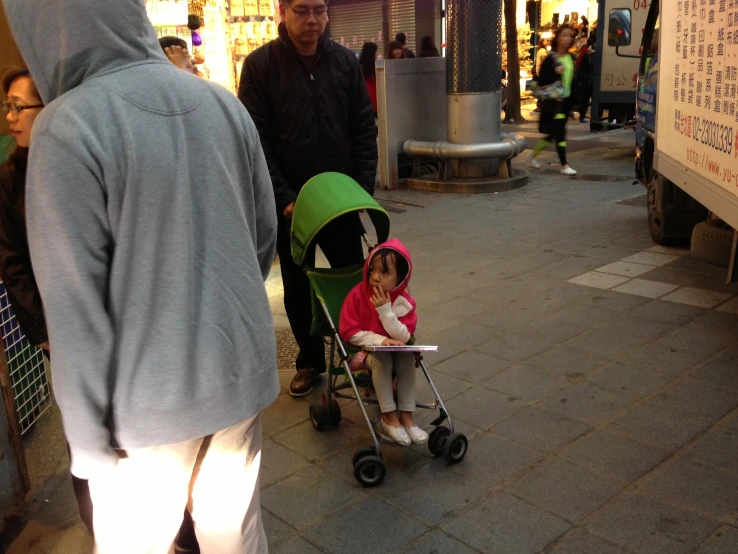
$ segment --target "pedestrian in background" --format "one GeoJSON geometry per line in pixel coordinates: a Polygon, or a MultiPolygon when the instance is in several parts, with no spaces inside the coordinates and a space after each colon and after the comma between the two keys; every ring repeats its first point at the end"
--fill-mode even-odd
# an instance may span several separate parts
{"type": "Polygon", "coordinates": [[[556,148],[561,164],[561,173],[565,175],[576,175],[576,171],[570,167],[567,161],[566,125],[568,114],[571,108],[572,90],[575,73],[575,63],[569,51],[574,38],[572,28],[568,25],[562,25],[557,29],[552,44],[552,49],[542,65],[539,77],[538,86],[542,88],[560,81],[563,88],[563,97],[559,99],[545,99],[542,103],[542,111],[539,126],[539,132],[547,136],[538,142],[535,148],[528,156],[528,162],[530,166],[537,169],[541,167],[535,158],[554,140],[556,144],[556,148]]]}
{"type": "Polygon", "coordinates": [[[365,42],[362,49],[359,60],[366,85],[372,104],[374,115],[377,116],[377,94],[376,71],[375,67],[378,49],[377,43],[372,42],[365,42]]]}
{"type": "Polygon", "coordinates": [[[10,156],[0,167],[0,273],[9,300],[21,329],[30,343],[48,352],[49,348],[48,337],[42,303],[31,263],[26,226],[25,201],[25,186],[32,127],[44,105],[28,70],[23,68],[10,71],[3,80],[2,87],[8,98],[2,107],[17,146],[10,156]]]}
{"type": "Polygon", "coordinates": [[[580,92],[579,95],[579,114],[580,112],[579,122],[585,124],[590,122],[587,116],[590,102],[593,92],[594,68],[594,57],[596,46],[596,38],[593,36],[588,39],[587,44],[583,47],[581,52],[577,61],[577,79],[580,92]]]}
{"type": "Polygon", "coordinates": [[[405,55],[402,57],[409,58],[416,58],[414,52],[407,47],[407,43],[408,39],[406,34],[402,32],[396,34],[395,41],[400,43],[401,47],[405,51],[405,55]]]}
{"type": "Polygon", "coordinates": [[[403,59],[407,58],[407,50],[403,48],[401,43],[397,41],[391,41],[388,46],[387,59],[403,59]]]}
{"type": "Polygon", "coordinates": [[[197,75],[197,69],[189,53],[187,42],[179,37],[167,36],[159,39],[160,45],[170,62],[180,69],[184,70],[193,74],[197,75]]]}
{"type": "Polygon", "coordinates": [[[421,49],[418,57],[422,58],[429,57],[440,57],[440,54],[434,42],[433,37],[429,36],[424,36],[421,41],[421,49]]]}
{"type": "Polygon", "coordinates": [[[27,177],[27,219],[32,261],[43,302],[54,360],[53,383],[72,457],[71,473],[89,481],[94,509],[96,553],[170,553],[186,506],[190,502],[199,544],[205,553],[267,553],[261,515],[258,480],[261,452],[261,413],[279,394],[273,323],[264,283],[274,259],[276,220],[269,176],[255,127],[240,102],[225,89],[177,69],[166,59],[140,0],[89,0],[4,0],[9,22],[46,107],[35,123],[27,177]]]}
{"type": "Polygon", "coordinates": [[[587,17],[583,15],[582,17],[581,15],[580,34],[583,36],[587,37],[589,32],[589,22],[587,17]]]}
{"type": "MultiPolygon", "coordinates": [[[[272,182],[279,222],[277,245],[284,291],[284,304],[291,328],[300,349],[295,362],[297,371],[290,385],[291,396],[305,396],[326,369],[324,337],[311,335],[312,315],[310,285],[303,269],[292,260],[290,229],[296,200],[303,185],[313,177],[324,172],[334,171],[348,175],[373,195],[377,161],[377,135],[372,105],[360,63],[353,52],[324,36],[329,17],[326,0],[281,0],[279,37],[251,53],[245,60],[239,90],[239,97],[250,113],[259,131],[272,182]]],[[[336,219],[321,230],[316,240],[332,267],[342,267],[363,263],[362,227],[358,214],[352,213],[336,219]]],[[[308,265],[314,264],[314,249],[305,260],[308,265]]]]}
{"type": "Polygon", "coordinates": [[[548,55],[549,53],[548,42],[545,38],[540,38],[538,42],[536,56],[536,61],[535,68],[537,77],[540,73],[543,63],[548,55]]]}
{"type": "Polygon", "coordinates": [[[510,118],[508,112],[508,92],[507,83],[508,85],[506,66],[501,67],[501,103],[503,114],[502,119],[502,123],[514,123],[514,118],[510,118]]]}
{"type": "MultiPolygon", "coordinates": [[[[536,60],[533,67],[534,73],[533,77],[536,82],[538,82],[542,65],[548,55],[547,40],[541,37],[538,42],[536,53],[536,60]]],[[[535,112],[537,113],[541,111],[542,101],[539,97],[537,101],[535,112]]]]}

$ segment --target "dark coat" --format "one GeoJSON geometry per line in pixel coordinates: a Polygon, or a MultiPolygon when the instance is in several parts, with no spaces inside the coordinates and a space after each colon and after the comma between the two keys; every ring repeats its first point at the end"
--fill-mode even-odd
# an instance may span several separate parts
{"type": "Polygon", "coordinates": [[[373,108],[360,65],[354,53],[325,37],[320,38],[317,51],[311,67],[301,58],[282,23],[279,27],[279,37],[251,53],[244,62],[239,90],[239,98],[249,112],[258,130],[274,187],[277,209],[281,213],[287,205],[295,201],[300,190],[309,179],[323,172],[333,171],[352,176],[368,193],[373,194],[376,174],[377,154],[376,131],[373,108]]]}
{"type": "Polygon", "coordinates": [[[582,56],[577,69],[577,79],[582,83],[588,85],[592,81],[594,74],[594,53],[590,53],[588,52],[582,56]]]}
{"type": "Polygon", "coordinates": [[[26,228],[25,205],[25,184],[28,150],[18,147],[0,167],[0,273],[10,302],[22,331],[33,345],[39,345],[48,341],[48,337],[41,299],[32,268],[26,228]]]}
{"type": "MultiPolygon", "coordinates": [[[[539,132],[547,135],[551,135],[555,134],[555,116],[560,113],[568,114],[572,107],[573,103],[573,99],[570,90],[570,95],[562,100],[543,100],[541,108],[541,115],[539,123],[539,132]]],[[[558,56],[551,51],[542,64],[540,73],[538,76],[538,86],[543,87],[562,80],[562,76],[555,71],[559,63],[558,56]]],[[[572,86],[573,88],[576,79],[572,79],[572,86]]]]}

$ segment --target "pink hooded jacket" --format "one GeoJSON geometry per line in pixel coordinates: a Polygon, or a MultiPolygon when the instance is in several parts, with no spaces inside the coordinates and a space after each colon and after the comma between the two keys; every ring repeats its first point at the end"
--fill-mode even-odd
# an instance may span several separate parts
{"type": "Polygon", "coordinates": [[[390,317],[396,316],[400,323],[404,324],[410,334],[414,334],[417,324],[417,318],[416,303],[406,290],[412,273],[412,260],[409,252],[403,244],[397,239],[392,239],[379,245],[371,251],[365,262],[362,282],[353,288],[348,295],[342,306],[339,323],[339,330],[342,339],[347,342],[357,334],[368,331],[384,337],[388,337],[388,332],[383,325],[380,316],[380,311],[371,304],[372,290],[368,283],[368,272],[371,261],[377,250],[385,248],[392,249],[407,260],[409,268],[407,276],[390,294],[391,300],[391,311],[387,309],[383,310],[383,317],[387,317],[388,311],[390,317]]]}

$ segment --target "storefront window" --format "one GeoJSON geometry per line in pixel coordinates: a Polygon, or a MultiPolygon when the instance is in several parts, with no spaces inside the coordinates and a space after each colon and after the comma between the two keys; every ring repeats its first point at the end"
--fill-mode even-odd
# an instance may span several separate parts
{"type": "Polygon", "coordinates": [[[249,53],[277,36],[276,0],[145,0],[147,13],[159,37],[176,36],[186,41],[197,66],[200,75],[220,84],[235,93],[237,88],[244,59],[249,53]],[[199,34],[201,41],[193,41],[193,33],[187,26],[189,14],[200,16],[202,26],[195,32],[199,34]]]}

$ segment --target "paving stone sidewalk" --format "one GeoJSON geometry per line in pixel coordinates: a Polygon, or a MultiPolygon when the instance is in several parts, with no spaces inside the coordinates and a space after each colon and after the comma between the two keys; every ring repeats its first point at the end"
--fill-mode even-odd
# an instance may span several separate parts
{"type": "MultiPolygon", "coordinates": [[[[298,401],[288,396],[290,350],[277,267],[268,284],[282,349],[282,394],[265,413],[261,500],[272,553],[344,553],[657,554],[729,554],[738,550],[738,316],[728,306],[738,287],[724,284],[724,271],[699,263],[683,252],[655,251],[647,230],[642,188],[631,186],[632,134],[620,133],[608,147],[573,152],[570,162],[585,178],[577,180],[559,176],[552,151],[543,157],[544,169],[534,172],[528,187],[495,195],[447,196],[384,190],[376,195],[393,213],[393,235],[402,239],[415,257],[411,291],[419,306],[419,341],[439,345],[440,353],[426,357],[434,379],[460,429],[470,438],[468,457],[452,468],[421,447],[384,447],[389,474],[381,488],[363,489],[355,482],[350,459],[356,448],[370,442],[356,405],[344,403],[340,428],[320,435],[308,421],[308,405],[316,396],[298,401]],[[608,266],[643,252],[664,253],[669,259],[640,254],[638,278],[608,279],[608,266]],[[676,288],[709,291],[722,295],[702,306],[689,291],[666,301],[676,288]]],[[[9,552],[80,552],[89,547],[74,516],[69,483],[64,481],[9,552]]],[[[426,383],[418,376],[419,399],[432,400],[426,383]]],[[[435,415],[423,412],[417,419],[427,425],[435,415]]]]}

